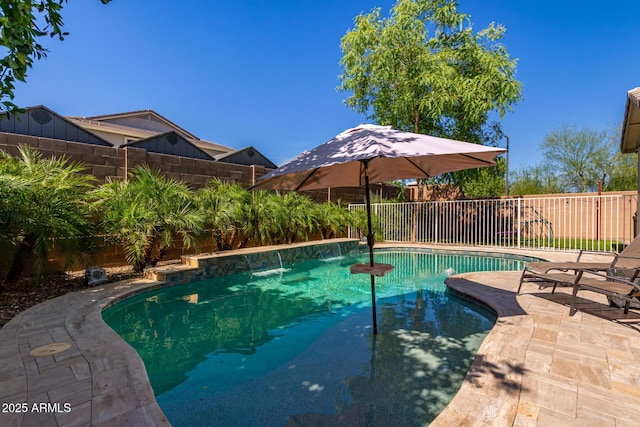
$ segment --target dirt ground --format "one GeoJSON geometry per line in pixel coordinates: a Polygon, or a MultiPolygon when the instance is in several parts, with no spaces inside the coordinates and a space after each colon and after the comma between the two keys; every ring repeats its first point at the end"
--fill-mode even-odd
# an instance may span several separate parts
{"type": "MultiPolygon", "coordinates": [[[[70,272],[49,274],[36,278],[32,276],[25,277],[16,285],[10,287],[6,282],[0,280],[0,328],[20,312],[44,301],[89,287],[86,282],[84,275],[84,270],[70,272]]],[[[143,276],[141,273],[134,273],[131,266],[106,268],[105,269],[110,282],[143,276]]]]}

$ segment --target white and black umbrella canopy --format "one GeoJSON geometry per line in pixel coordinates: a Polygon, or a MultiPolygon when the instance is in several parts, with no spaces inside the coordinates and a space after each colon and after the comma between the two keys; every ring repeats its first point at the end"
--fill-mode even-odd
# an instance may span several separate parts
{"type": "Polygon", "coordinates": [[[504,149],[426,135],[394,130],[390,127],[364,124],[340,134],[328,141],[307,152],[301,153],[298,157],[259,179],[257,184],[251,189],[309,190],[333,187],[357,187],[365,184],[365,160],[367,165],[367,173],[370,182],[375,183],[402,179],[427,178],[454,171],[495,165],[495,159],[504,149]]]}
{"type": "Polygon", "coordinates": [[[368,226],[369,265],[357,264],[351,267],[351,272],[369,274],[371,278],[372,312],[373,334],[377,334],[375,284],[375,275],[381,276],[392,270],[393,266],[385,264],[375,264],[373,249],[374,244],[369,193],[369,182],[375,183],[401,179],[426,178],[449,172],[495,165],[495,158],[507,150],[420,134],[398,131],[386,126],[364,124],[344,132],[308,152],[304,152],[295,159],[262,177],[258,181],[251,189],[311,190],[333,187],[355,187],[365,185],[366,206],[368,226]]]}

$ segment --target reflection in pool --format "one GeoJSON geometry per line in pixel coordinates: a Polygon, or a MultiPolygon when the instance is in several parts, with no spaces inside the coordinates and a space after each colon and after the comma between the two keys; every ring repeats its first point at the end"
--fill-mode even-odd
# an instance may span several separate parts
{"type": "Polygon", "coordinates": [[[348,266],[356,262],[366,262],[366,258],[338,257],[328,262],[306,261],[268,274],[227,276],[158,290],[133,297],[111,307],[103,313],[104,320],[137,350],[144,362],[158,403],[174,426],[203,425],[225,426],[284,425],[425,425],[434,419],[456,393],[480,344],[496,319],[492,313],[447,292],[443,281],[450,272],[522,269],[523,261],[504,258],[401,251],[376,252],[376,262],[395,264],[395,270],[377,281],[379,335],[373,336],[371,328],[369,276],[350,274],[348,266]]]}

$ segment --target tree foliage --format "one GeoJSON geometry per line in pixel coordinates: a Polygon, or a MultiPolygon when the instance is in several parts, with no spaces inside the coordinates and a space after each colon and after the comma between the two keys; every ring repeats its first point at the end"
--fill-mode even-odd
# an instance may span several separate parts
{"type": "Polygon", "coordinates": [[[243,210],[244,206],[247,202],[248,194],[244,188],[238,184],[232,183],[226,183],[216,178],[209,181],[207,185],[196,192],[196,203],[198,207],[203,213],[205,220],[205,227],[211,235],[215,250],[229,250],[234,248],[239,238],[241,238],[244,225],[242,220],[244,215],[243,210]]]}
{"type": "Polygon", "coordinates": [[[70,162],[65,157],[49,159],[44,159],[40,153],[29,147],[19,147],[20,155],[15,157],[3,152],[0,158],[0,240],[7,243],[14,248],[11,266],[7,276],[7,281],[12,284],[17,283],[26,268],[32,266],[36,275],[44,272],[54,241],[70,263],[73,256],[78,254],[84,246],[87,237],[91,235],[93,229],[86,197],[87,191],[93,187],[94,177],[82,173],[86,169],[81,164],[70,162]]]}
{"type": "Polygon", "coordinates": [[[294,192],[248,191],[239,185],[213,179],[206,187],[194,192],[187,185],[145,165],[137,167],[129,174],[128,180],[113,180],[94,189],[95,178],[87,174],[82,164],[69,162],[65,157],[46,159],[37,151],[28,147],[21,147],[19,157],[0,152],[0,247],[11,249],[4,256],[15,255],[7,280],[16,284],[26,267],[33,267],[36,273],[44,271],[54,244],[70,262],[89,249],[90,238],[95,235],[106,236],[108,241],[119,243],[124,249],[126,260],[138,271],[157,264],[171,247],[199,248],[199,243],[211,236],[214,250],[226,250],[252,246],[297,242],[317,238],[344,237],[348,227],[363,228],[362,218],[353,214],[344,206],[331,202],[317,204],[307,197],[294,192]]]}
{"type": "Polygon", "coordinates": [[[546,163],[556,172],[562,186],[568,190],[582,192],[597,190],[599,178],[604,182],[610,170],[611,162],[616,146],[606,131],[600,131],[584,127],[580,129],[566,125],[549,133],[540,147],[546,163]]]}
{"type": "Polygon", "coordinates": [[[588,127],[578,128],[566,125],[548,133],[540,147],[543,157],[542,164],[516,171],[510,186],[510,192],[515,195],[597,191],[600,179],[603,191],[637,190],[638,163],[637,154],[621,154],[618,148],[620,129],[596,130],[588,127]]]}
{"type": "Polygon", "coordinates": [[[564,192],[563,188],[560,184],[558,179],[550,165],[544,164],[528,168],[523,168],[518,170],[513,173],[513,178],[509,184],[510,190],[510,194],[514,196],[521,196],[531,194],[551,194],[564,192]]]}
{"type": "MultiPolygon", "coordinates": [[[[491,120],[492,114],[502,117],[521,97],[522,85],[515,78],[516,62],[500,42],[506,30],[503,26],[494,23],[475,33],[469,15],[458,12],[456,0],[398,0],[387,19],[382,16],[379,8],[355,18],[355,27],[340,40],[343,53],[339,90],[352,93],[345,102],[348,107],[383,125],[410,131],[495,146],[503,136],[500,123],[491,120]]],[[[440,183],[445,182],[459,186],[464,191],[483,189],[497,190],[504,181],[504,171],[458,172],[430,181],[440,183]],[[489,186],[481,184],[482,180],[491,182],[489,186]]],[[[466,196],[491,195],[485,191],[472,191],[466,196]]]]}
{"type": "Polygon", "coordinates": [[[147,265],[154,266],[164,257],[166,251],[179,240],[186,249],[197,244],[195,237],[203,231],[205,221],[201,211],[195,205],[192,192],[184,183],[165,176],[160,172],[147,166],[140,166],[131,171],[128,181],[112,181],[95,190],[93,194],[95,198],[94,207],[98,216],[102,230],[115,240],[123,245],[127,261],[134,267],[134,271],[142,271],[147,265]]]}
{"type": "Polygon", "coordinates": [[[457,181],[460,188],[465,197],[473,199],[484,199],[494,197],[497,195],[504,194],[506,189],[505,176],[506,167],[504,158],[498,158],[495,167],[465,170],[457,173],[458,178],[457,181]]]}
{"type": "MultiPolygon", "coordinates": [[[[46,57],[49,51],[40,42],[43,37],[48,36],[62,40],[68,33],[63,31],[62,9],[67,0],[0,0],[0,44],[3,48],[4,55],[0,60],[0,109],[9,110],[14,110],[18,107],[13,103],[15,86],[16,81],[25,82],[28,69],[32,67],[34,61],[46,57]]],[[[104,5],[111,0],[100,0],[104,5]]]]}
{"type": "Polygon", "coordinates": [[[616,152],[612,160],[612,164],[609,171],[609,177],[604,186],[605,190],[610,191],[637,190],[638,186],[638,153],[630,153],[624,154],[620,152],[616,152]]]}
{"type": "Polygon", "coordinates": [[[501,116],[521,98],[521,85],[514,77],[516,64],[500,41],[505,31],[504,27],[493,23],[477,33],[473,31],[469,15],[457,12],[457,0],[398,0],[388,18],[383,18],[379,8],[355,18],[355,27],[340,40],[343,53],[341,63],[343,69],[339,90],[352,93],[346,100],[346,105],[383,125],[390,125],[394,128],[479,143],[489,143],[501,137],[499,124],[489,122],[490,112],[497,112],[501,116]]]}
{"type": "Polygon", "coordinates": [[[348,209],[339,202],[334,202],[328,201],[318,206],[318,213],[317,213],[320,231],[323,239],[327,239],[347,235],[348,227],[359,225],[357,224],[353,215],[348,209]]]}

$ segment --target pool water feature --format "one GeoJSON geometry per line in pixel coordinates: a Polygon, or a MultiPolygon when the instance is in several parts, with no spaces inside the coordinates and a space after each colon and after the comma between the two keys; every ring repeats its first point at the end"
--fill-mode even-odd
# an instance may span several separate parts
{"type": "Polygon", "coordinates": [[[103,311],[104,320],[136,349],[144,362],[158,403],[174,426],[201,425],[225,426],[337,424],[352,425],[426,425],[435,418],[456,393],[482,341],[495,322],[495,314],[448,292],[443,280],[452,272],[522,269],[525,261],[509,258],[401,251],[381,251],[376,253],[376,262],[392,263],[396,269],[376,282],[379,336],[372,335],[368,276],[350,274],[348,266],[356,262],[366,262],[367,257],[340,256],[332,260],[313,260],[286,266],[289,274],[305,272],[308,276],[296,281],[283,281],[279,275],[260,276],[239,274],[161,289],[132,297],[103,311]]]}

